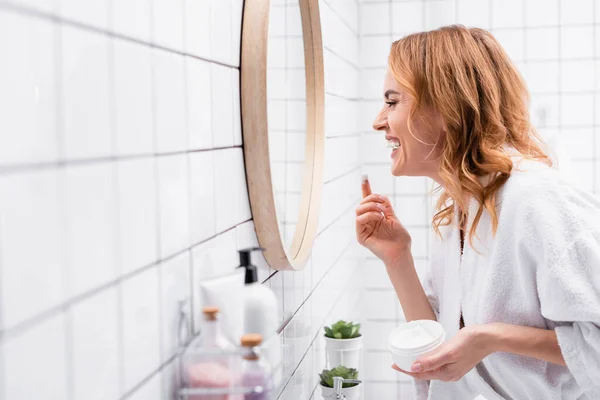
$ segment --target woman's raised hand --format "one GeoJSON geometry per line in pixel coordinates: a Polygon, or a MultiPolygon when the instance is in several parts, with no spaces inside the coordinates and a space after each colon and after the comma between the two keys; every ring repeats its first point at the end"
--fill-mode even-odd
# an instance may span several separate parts
{"type": "Polygon", "coordinates": [[[356,210],[356,231],[358,242],[370,250],[376,256],[385,263],[392,263],[398,259],[402,254],[410,251],[411,241],[411,236],[395,215],[391,202],[388,198],[377,194],[372,194],[368,180],[363,177],[362,189],[363,195],[363,199],[356,210]]]}

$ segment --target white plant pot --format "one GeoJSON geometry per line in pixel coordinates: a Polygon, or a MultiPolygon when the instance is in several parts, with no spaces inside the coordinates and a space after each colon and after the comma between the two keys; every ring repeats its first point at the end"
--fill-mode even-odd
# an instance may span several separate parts
{"type": "MultiPolygon", "coordinates": [[[[362,383],[355,386],[348,388],[342,388],[342,394],[346,396],[346,400],[360,400],[362,392],[362,383]]],[[[335,392],[333,388],[326,387],[320,384],[319,384],[322,392],[322,396],[324,400],[335,400],[336,396],[335,392]]]]}
{"type": "Polygon", "coordinates": [[[351,339],[334,339],[325,337],[327,353],[327,363],[329,370],[341,365],[349,368],[360,369],[360,365],[362,348],[362,336],[351,339]]]}

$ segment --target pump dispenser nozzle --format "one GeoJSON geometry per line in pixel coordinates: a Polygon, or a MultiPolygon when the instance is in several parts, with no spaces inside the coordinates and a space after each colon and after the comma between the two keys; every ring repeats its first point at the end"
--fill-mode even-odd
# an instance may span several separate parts
{"type": "Polygon", "coordinates": [[[246,268],[245,280],[245,284],[249,284],[257,282],[258,278],[257,271],[257,267],[251,263],[251,253],[255,251],[264,251],[264,249],[259,247],[250,248],[239,250],[239,254],[240,264],[237,268],[242,268],[242,267],[246,268]]]}

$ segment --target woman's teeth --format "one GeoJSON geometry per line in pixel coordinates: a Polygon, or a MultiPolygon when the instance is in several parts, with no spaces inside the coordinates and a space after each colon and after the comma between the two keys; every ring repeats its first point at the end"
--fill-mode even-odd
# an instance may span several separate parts
{"type": "Polygon", "coordinates": [[[399,148],[401,146],[399,141],[395,140],[387,140],[387,147],[392,149],[395,150],[399,148]]]}

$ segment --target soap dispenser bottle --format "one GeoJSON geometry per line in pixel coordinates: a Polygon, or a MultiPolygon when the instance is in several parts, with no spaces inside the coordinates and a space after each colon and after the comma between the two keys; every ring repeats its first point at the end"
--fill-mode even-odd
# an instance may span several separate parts
{"type": "MultiPolygon", "coordinates": [[[[247,248],[239,251],[240,264],[238,268],[245,268],[244,307],[244,332],[247,334],[251,333],[260,334],[263,339],[263,353],[266,359],[273,368],[277,369],[281,361],[281,351],[279,337],[277,333],[279,320],[277,298],[271,289],[261,284],[258,280],[257,267],[251,263],[251,253],[255,251],[262,251],[262,248],[247,248]]],[[[278,385],[279,374],[280,370],[276,370],[275,376],[276,384],[278,385]]]]}

